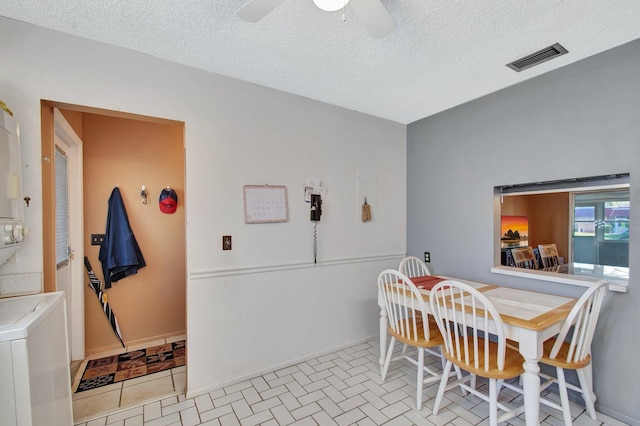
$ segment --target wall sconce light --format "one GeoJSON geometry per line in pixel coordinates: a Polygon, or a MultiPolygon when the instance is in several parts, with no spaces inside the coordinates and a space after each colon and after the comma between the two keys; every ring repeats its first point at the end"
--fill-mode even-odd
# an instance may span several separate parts
{"type": "Polygon", "coordinates": [[[141,190],[140,196],[141,198],[142,204],[147,204],[147,193],[145,185],[142,185],[141,190]]]}

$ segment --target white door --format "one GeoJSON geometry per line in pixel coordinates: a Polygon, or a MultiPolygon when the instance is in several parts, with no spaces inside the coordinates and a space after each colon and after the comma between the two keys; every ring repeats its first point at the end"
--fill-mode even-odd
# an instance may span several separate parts
{"type": "Polygon", "coordinates": [[[56,261],[57,265],[56,282],[56,290],[65,292],[67,309],[69,344],[70,355],[72,360],[84,360],[84,277],[83,262],[84,254],[83,245],[82,162],[82,142],[61,113],[55,108],[54,113],[55,132],[56,208],[56,261]]]}

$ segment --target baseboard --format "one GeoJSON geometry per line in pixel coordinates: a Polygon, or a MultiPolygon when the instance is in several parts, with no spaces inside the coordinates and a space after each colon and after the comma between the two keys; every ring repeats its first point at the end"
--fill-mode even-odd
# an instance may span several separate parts
{"type": "Polygon", "coordinates": [[[623,414],[607,408],[602,406],[596,402],[595,407],[597,412],[601,413],[612,418],[631,426],[640,426],[640,419],[635,419],[623,414]]]}
{"type": "Polygon", "coordinates": [[[235,378],[226,382],[219,383],[196,390],[188,389],[188,378],[187,381],[186,398],[191,398],[211,392],[264,375],[271,372],[279,370],[316,358],[354,346],[379,338],[378,334],[353,341],[352,342],[315,353],[304,356],[297,359],[288,361],[284,363],[259,370],[253,372],[238,378],[235,378]]]}
{"type": "Polygon", "coordinates": [[[186,330],[184,331],[177,331],[151,337],[146,337],[141,339],[133,340],[129,340],[125,341],[126,348],[124,348],[119,344],[110,345],[96,348],[86,349],[85,352],[85,358],[90,355],[99,354],[104,352],[108,352],[115,351],[120,349],[124,350],[130,347],[139,346],[144,346],[149,343],[158,340],[162,340],[172,338],[176,336],[180,336],[186,339],[186,330]]]}

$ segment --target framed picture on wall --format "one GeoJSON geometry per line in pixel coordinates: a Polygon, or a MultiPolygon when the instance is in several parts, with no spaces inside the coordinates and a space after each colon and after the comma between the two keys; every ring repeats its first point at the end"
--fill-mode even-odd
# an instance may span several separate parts
{"type": "Polygon", "coordinates": [[[508,248],[528,246],[528,216],[501,216],[501,248],[508,248]]]}

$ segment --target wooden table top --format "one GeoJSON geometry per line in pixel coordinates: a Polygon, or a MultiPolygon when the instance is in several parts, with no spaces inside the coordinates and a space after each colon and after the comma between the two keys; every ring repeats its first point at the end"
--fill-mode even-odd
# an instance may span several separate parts
{"type": "MultiPolygon", "coordinates": [[[[463,282],[477,289],[486,296],[499,312],[504,323],[515,326],[538,331],[543,330],[555,323],[565,319],[578,299],[528,290],[512,288],[482,283],[445,276],[436,276],[443,279],[463,282]]],[[[421,292],[424,296],[425,302],[428,302],[430,290],[421,288],[421,292]]],[[[416,281],[420,281],[420,277],[415,277],[416,281]]]]}

